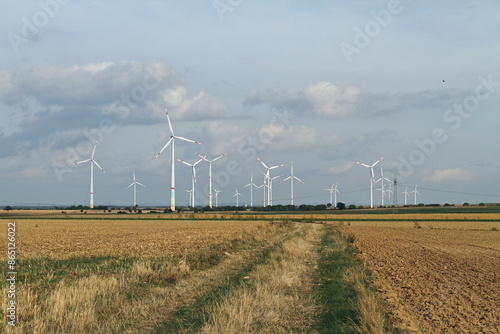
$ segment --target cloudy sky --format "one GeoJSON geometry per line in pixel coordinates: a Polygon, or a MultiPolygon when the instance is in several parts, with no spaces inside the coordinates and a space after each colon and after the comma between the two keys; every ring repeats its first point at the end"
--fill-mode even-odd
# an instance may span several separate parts
{"type": "MultiPolygon", "coordinates": [[[[189,162],[197,161],[196,151],[210,159],[225,153],[229,154],[213,164],[214,187],[221,189],[219,204],[232,204],[236,186],[243,195],[239,203],[250,203],[248,183],[253,172],[255,184],[262,185],[264,169],[255,156],[270,165],[287,164],[271,171],[271,176],[289,175],[292,160],[295,173],[305,184],[295,182],[295,204],[328,203],[328,192],[323,190],[338,182],[338,200],[350,204],[369,204],[370,171],[354,161],[371,165],[384,155],[384,159],[374,168],[377,179],[383,164],[384,176],[392,180],[397,172],[399,183],[398,202],[404,202],[403,190],[418,185],[418,203],[500,202],[500,114],[498,108],[500,101],[500,3],[496,1],[316,1],[292,0],[263,1],[227,0],[179,1],[114,1],[43,0],[37,1],[4,1],[0,3],[0,205],[57,205],[89,204],[90,164],[74,165],[74,161],[88,159],[97,139],[96,160],[106,173],[95,170],[94,200],[96,205],[132,204],[132,190],[124,190],[132,181],[132,169],[147,188],[138,189],[138,203],[144,205],[168,205],[170,201],[170,148],[154,159],[170,137],[164,106],[168,108],[176,135],[203,142],[203,146],[176,141],[176,157],[189,162]]],[[[191,169],[176,161],[177,204],[187,204],[191,169]]],[[[208,163],[197,164],[197,204],[207,204],[208,163]]],[[[282,183],[274,181],[274,204],[290,203],[290,182],[282,183]]],[[[262,203],[262,190],[254,190],[254,202],[262,203]]],[[[381,203],[380,190],[375,190],[375,206],[381,203]]]]}

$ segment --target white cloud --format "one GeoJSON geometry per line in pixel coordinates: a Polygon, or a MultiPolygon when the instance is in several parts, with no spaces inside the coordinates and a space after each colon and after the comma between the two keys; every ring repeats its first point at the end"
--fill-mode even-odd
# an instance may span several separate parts
{"type": "Polygon", "coordinates": [[[277,88],[252,88],[247,95],[244,105],[252,106],[262,104],[268,104],[274,107],[285,109],[290,109],[302,112],[307,111],[314,113],[321,116],[334,117],[344,116],[349,114],[355,110],[355,106],[359,99],[361,92],[359,88],[353,87],[342,88],[326,81],[322,81],[315,84],[311,84],[304,87],[285,90],[277,88]]]}
{"type": "Polygon", "coordinates": [[[344,173],[348,171],[354,166],[354,162],[352,161],[346,161],[346,162],[330,167],[328,171],[331,174],[339,174],[344,173]]]}
{"type": "Polygon", "coordinates": [[[180,86],[166,90],[163,95],[163,100],[169,109],[173,108],[173,119],[188,118],[218,118],[224,116],[228,109],[224,101],[220,98],[216,96],[210,95],[204,91],[201,91],[193,97],[191,99],[187,98],[188,89],[182,86],[180,86]]]}
{"type": "Polygon", "coordinates": [[[474,173],[457,167],[457,168],[448,169],[444,170],[433,170],[435,171],[425,170],[424,173],[424,180],[427,181],[437,182],[452,181],[466,181],[471,179],[474,177],[474,173]]]}

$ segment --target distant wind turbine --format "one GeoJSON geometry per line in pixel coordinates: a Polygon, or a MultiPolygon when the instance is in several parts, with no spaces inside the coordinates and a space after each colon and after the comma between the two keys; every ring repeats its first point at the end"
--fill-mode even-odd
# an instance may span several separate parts
{"type": "Polygon", "coordinates": [[[155,159],[162,153],[164,149],[168,147],[171,143],[171,198],[170,207],[172,212],[175,211],[175,166],[174,161],[175,163],[175,158],[174,145],[175,139],[177,139],[201,145],[199,142],[184,138],[179,136],[175,136],[167,110],[165,106],[165,110],[171,135],[170,139],[160,151],[156,156],[155,159]]]}
{"type": "Polygon", "coordinates": [[[236,187],[236,191],[235,195],[232,196],[235,197],[236,197],[236,207],[240,206],[239,205],[238,200],[239,196],[242,196],[242,194],[238,192],[238,190],[236,187]]]}
{"type": "MultiPolygon", "coordinates": [[[[257,157],[256,157],[257,159],[266,169],[267,170],[265,178],[264,183],[270,178],[270,170],[284,166],[285,164],[278,165],[269,167],[260,159],[257,157]]],[[[268,184],[268,206],[271,205],[270,198],[271,187],[268,184]]]]}
{"type": "Polygon", "coordinates": [[[92,158],[77,162],[74,162],[74,164],[79,164],[87,162],[91,161],[90,162],[91,169],[90,188],[90,206],[89,204],[90,209],[93,209],[94,205],[93,198],[93,168],[94,164],[104,173],[105,173],[104,169],[101,168],[98,163],[94,160],[94,156],[97,144],[96,140],[93,150],[91,154],[91,157],[92,158]]]}
{"type": "Polygon", "coordinates": [[[294,196],[293,179],[295,179],[304,184],[304,182],[295,176],[294,177],[293,170],[293,162],[291,162],[291,175],[289,176],[280,182],[284,182],[288,180],[289,178],[291,181],[291,205],[294,205],[293,198],[294,200],[294,196]]]}
{"type": "Polygon", "coordinates": [[[381,164],[381,176],[375,183],[381,182],[381,205],[384,206],[384,192],[385,194],[386,190],[384,190],[384,180],[387,181],[391,182],[393,181],[389,179],[385,177],[384,178],[383,171],[383,167],[381,164]]]}
{"type": "Polygon", "coordinates": [[[407,205],[407,196],[409,195],[408,191],[408,187],[406,187],[404,192],[402,192],[405,196],[405,205],[407,205]]]}
{"type": "Polygon", "coordinates": [[[196,177],[196,173],[195,166],[204,159],[202,158],[193,164],[186,162],[182,160],[178,159],[177,160],[192,168],[192,180],[191,199],[192,197],[191,204],[191,205],[194,209],[195,205],[195,191],[196,177]]]}
{"type": "Polygon", "coordinates": [[[373,167],[385,157],[382,157],[373,164],[371,166],[366,164],[355,161],[357,163],[365,167],[370,168],[371,177],[370,186],[370,207],[373,208],[373,185],[375,182],[373,167]]]}
{"type": "Polygon", "coordinates": [[[189,201],[188,199],[189,207],[193,206],[192,205],[192,189],[190,190],[185,190],[189,195],[189,201]]]}
{"type": "Polygon", "coordinates": [[[329,188],[328,189],[324,189],[325,191],[329,191],[330,195],[330,204],[335,207],[337,207],[337,200],[336,196],[338,192],[339,195],[340,193],[337,188],[338,184],[338,182],[334,184],[329,188]],[[334,203],[332,202],[332,198],[334,194],[335,199],[334,203]]]}
{"type": "Polygon", "coordinates": [[[250,206],[253,207],[253,187],[258,188],[256,184],[254,184],[253,179],[253,171],[251,174],[250,183],[244,186],[243,187],[243,188],[250,187],[250,206]]]}
{"type": "Polygon", "coordinates": [[[206,156],[204,156],[204,157],[197,153],[194,153],[209,163],[209,207],[212,208],[212,175],[212,163],[219,159],[223,157],[228,154],[224,154],[211,160],[206,159],[206,156]]]}
{"type": "Polygon", "coordinates": [[[129,189],[132,185],[133,186],[134,194],[134,206],[132,207],[136,208],[137,204],[136,197],[136,185],[139,185],[143,187],[147,187],[145,185],[141,184],[142,183],[136,181],[135,170],[133,170],[133,182],[125,189],[129,189]]]}
{"type": "Polygon", "coordinates": [[[216,190],[215,188],[213,189],[215,192],[215,197],[216,207],[218,207],[218,193],[223,191],[221,190],[216,190]]]}
{"type": "Polygon", "coordinates": [[[417,190],[417,186],[416,184],[414,190],[409,193],[414,193],[414,205],[417,205],[417,194],[420,195],[420,194],[417,190]]]}

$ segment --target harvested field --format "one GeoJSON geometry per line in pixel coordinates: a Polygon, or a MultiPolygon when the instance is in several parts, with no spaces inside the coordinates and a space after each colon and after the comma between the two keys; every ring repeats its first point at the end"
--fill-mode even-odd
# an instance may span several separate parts
{"type": "Polygon", "coordinates": [[[375,283],[386,300],[393,305],[392,317],[394,321],[400,323],[413,332],[430,333],[500,333],[500,234],[498,221],[488,224],[477,222],[431,222],[411,224],[407,222],[350,222],[350,226],[344,226],[344,232],[356,241],[353,242],[362,252],[361,256],[373,273],[375,283]]]}
{"type": "MultiPolygon", "coordinates": [[[[269,222],[239,221],[207,221],[125,220],[105,220],[23,219],[16,221],[16,230],[17,254],[18,258],[43,257],[65,258],[77,256],[118,255],[149,256],[183,255],[218,243],[239,234],[246,233],[259,228],[269,222]]],[[[3,232],[0,236],[0,244],[7,245],[7,234],[3,232]]],[[[8,220],[0,220],[2,228],[6,232],[8,220]]],[[[0,258],[6,257],[5,251],[0,258]]]]}

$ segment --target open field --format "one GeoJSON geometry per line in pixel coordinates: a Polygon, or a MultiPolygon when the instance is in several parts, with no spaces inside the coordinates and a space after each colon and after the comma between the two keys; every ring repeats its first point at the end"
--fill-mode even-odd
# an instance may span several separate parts
{"type": "MultiPolygon", "coordinates": [[[[195,221],[177,220],[173,221],[151,220],[138,221],[134,220],[68,220],[64,219],[52,220],[48,219],[40,220],[35,218],[16,221],[18,256],[23,258],[40,257],[59,257],[124,255],[143,256],[177,256],[187,254],[202,248],[208,247],[242,233],[247,233],[262,226],[266,222],[254,221],[235,222],[225,221],[195,221]]],[[[7,234],[3,233],[0,237],[0,243],[5,245],[7,241],[7,234]]],[[[7,253],[1,253],[0,258],[5,258],[7,253]]],[[[8,224],[3,220],[2,226],[8,224]]]]}
{"type": "Polygon", "coordinates": [[[405,222],[350,222],[350,226],[344,226],[344,232],[355,239],[354,245],[362,252],[361,257],[367,264],[373,275],[375,284],[379,287],[381,295],[393,306],[392,316],[394,321],[401,322],[411,330],[429,333],[500,333],[500,230],[500,223],[462,222],[434,222],[416,223],[412,226],[405,222]]]}
{"type": "MultiPolygon", "coordinates": [[[[7,231],[7,222],[16,221],[17,283],[17,327],[6,326],[7,295],[6,270],[1,271],[0,300],[1,328],[13,333],[204,333],[234,332],[285,333],[453,333],[462,332],[495,333],[499,331],[500,315],[500,222],[497,214],[487,213],[455,216],[411,215],[367,215],[345,216],[350,219],[330,220],[332,215],[292,215],[297,222],[285,219],[285,215],[253,215],[256,220],[225,213],[190,214],[188,219],[171,219],[181,215],[106,215],[71,213],[53,218],[44,211],[39,219],[26,215],[12,219],[0,219],[1,229],[7,231]],[[313,220],[324,224],[310,224],[313,220]]],[[[7,245],[7,233],[1,233],[0,244],[7,245]]],[[[0,258],[7,262],[4,251],[0,258]]]]}

